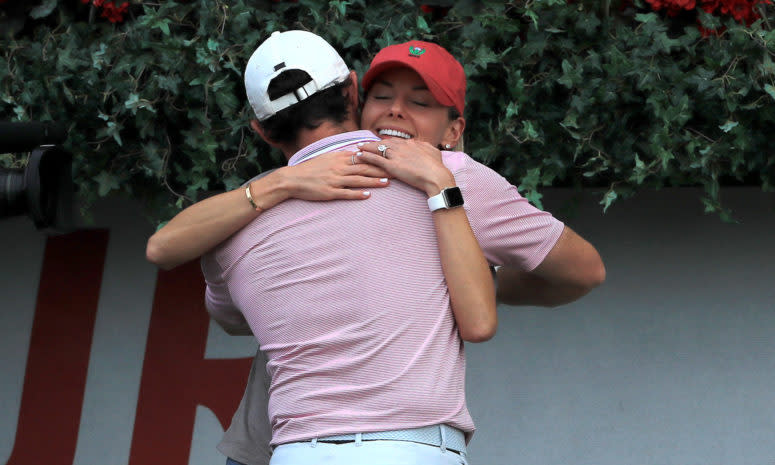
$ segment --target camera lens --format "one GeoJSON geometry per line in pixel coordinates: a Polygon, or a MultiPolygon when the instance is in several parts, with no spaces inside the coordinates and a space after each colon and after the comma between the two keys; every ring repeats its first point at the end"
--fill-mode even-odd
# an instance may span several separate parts
{"type": "Polygon", "coordinates": [[[18,215],[26,213],[26,204],[24,174],[23,170],[12,170],[0,168],[0,218],[18,215]]]}
{"type": "Polygon", "coordinates": [[[32,151],[27,165],[24,169],[0,170],[0,218],[25,214],[30,217],[39,229],[50,228],[62,232],[70,231],[73,226],[73,188],[71,178],[72,155],[54,146],[44,146],[32,151]]]}

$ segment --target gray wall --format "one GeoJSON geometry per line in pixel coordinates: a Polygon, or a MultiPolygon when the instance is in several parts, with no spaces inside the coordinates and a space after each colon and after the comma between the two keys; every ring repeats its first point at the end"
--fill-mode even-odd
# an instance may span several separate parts
{"type": "MultiPolygon", "coordinates": [[[[775,463],[775,285],[773,230],[775,226],[775,196],[750,189],[727,189],[722,196],[740,223],[727,225],[714,216],[704,215],[697,190],[669,189],[618,202],[604,215],[595,195],[573,202],[569,191],[546,192],[545,206],[597,246],[607,265],[607,283],[581,301],[555,310],[501,306],[499,332],[491,342],[467,346],[469,407],[479,428],[470,447],[471,464],[506,465],[592,464],[599,465],[759,465],[775,463]]],[[[96,324],[75,464],[126,464],[155,276],[155,270],[142,259],[143,244],[151,230],[137,212],[112,202],[98,217],[98,223],[112,226],[96,324]],[[114,393],[117,376],[123,389],[114,393]]],[[[24,217],[0,221],[0,306],[0,464],[8,459],[13,446],[44,241],[24,217]]],[[[223,463],[213,446],[222,431],[211,412],[203,407],[197,413],[190,464],[223,463]]],[[[255,346],[249,338],[229,338],[211,327],[206,358],[248,357],[255,346]]]]}
{"type": "MultiPolygon", "coordinates": [[[[467,347],[470,408],[480,428],[471,448],[477,464],[547,464],[759,465],[775,463],[775,242],[775,196],[748,189],[728,189],[722,197],[740,223],[727,225],[714,216],[704,215],[696,190],[673,190],[642,194],[612,206],[604,216],[595,202],[585,201],[568,223],[597,246],[608,268],[606,285],[572,305],[554,310],[501,307],[499,332],[491,343],[467,347]]],[[[554,195],[545,205],[551,210],[567,203],[567,195],[554,195]]]]}

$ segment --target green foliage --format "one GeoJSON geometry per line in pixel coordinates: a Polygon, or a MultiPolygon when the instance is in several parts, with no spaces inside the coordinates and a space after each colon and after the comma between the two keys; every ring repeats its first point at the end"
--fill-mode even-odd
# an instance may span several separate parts
{"type": "MultiPolygon", "coordinates": [[[[252,115],[244,94],[242,70],[254,48],[273,31],[297,28],[310,30],[328,39],[361,75],[375,52],[384,46],[413,38],[435,41],[448,48],[464,65],[469,79],[466,150],[516,183],[527,197],[540,205],[539,188],[552,185],[599,186],[603,208],[642,189],[678,185],[704,185],[706,210],[724,213],[718,186],[743,182],[771,190],[775,184],[775,151],[767,140],[775,122],[775,34],[764,19],[746,28],[730,20],[721,36],[701,37],[695,18],[669,18],[642,7],[620,11],[617,3],[592,1],[536,0],[505,2],[468,0],[455,2],[446,14],[423,13],[415,1],[369,2],[354,0],[280,2],[264,1],[183,0],[132,4],[125,23],[112,24],[89,15],[89,7],[75,1],[40,0],[28,9],[25,27],[13,36],[0,37],[0,120],[53,120],[69,124],[67,147],[74,155],[74,176],[87,206],[99,197],[118,193],[142,200],[151,219],[165,219],[207,191],[235,188],[242,180],[282,162],[247,126],[252,115]]],[[[6,165],[17,161],[6,156],[0,159],[6,165]]]]}

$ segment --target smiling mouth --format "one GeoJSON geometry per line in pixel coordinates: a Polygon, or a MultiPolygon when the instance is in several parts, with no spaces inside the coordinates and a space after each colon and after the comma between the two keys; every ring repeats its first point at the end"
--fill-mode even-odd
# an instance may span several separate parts
{"type": "Polygon", "coordinates": [[[392,129],[380,129],[378,132],[379,135],[398,137],[405,139],[411,139],[412,137],[410,134],[400,131],[392,129]]]}

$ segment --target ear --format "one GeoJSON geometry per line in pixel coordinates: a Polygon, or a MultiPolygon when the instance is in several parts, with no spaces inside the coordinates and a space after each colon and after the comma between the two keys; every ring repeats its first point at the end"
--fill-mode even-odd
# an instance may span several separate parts
{"type": "Polygon", "coordinates": [[[351,86],[348,90],[349,103],[351,107],[352,115],[358,115],[360,106],[359,89],[358,78],[357,73],[353,70],[351,70],[350,73],[351,86]]]}
{"type": "Polygon", "coordinates": [[[273,147],[280,148],[280,144],[274,141],[267,136],[266,132],[260,124],[258,120],[252,119],[250,122],[250,127],[268,144],[273,147]]]}
{"type": "Polygon", "coordinates": [[[454,147],[458,145],[458,143],[462,136],[465,128],[465,120],[462,116],[453,120],[448,124],[441,142],[443,148],[447,145],[454,147]]]}

